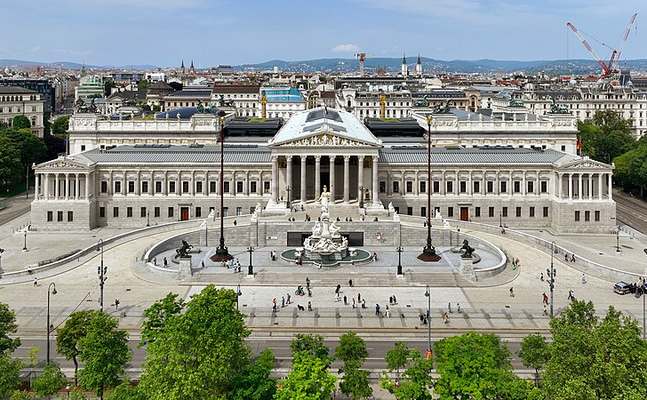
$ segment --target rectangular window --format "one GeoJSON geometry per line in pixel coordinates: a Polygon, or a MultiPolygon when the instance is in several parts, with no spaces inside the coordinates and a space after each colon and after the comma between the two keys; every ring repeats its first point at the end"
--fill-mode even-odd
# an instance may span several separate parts
{"type": "Polygon", "coordinates": [[[580,221],[580,211],[575,211],[575,213],[574,220],[577,221],[575,222],[580,221]]]}
{"type": "Polygon", "coordinates": [[[243,182],[241,181],[237,181],[236,184],[236,193],[242,193],[243,191],[243,182]]]}
{"type": "Polygon", "coordinates": [[[51,211],[47,211],[47,222],[52,222],[53,220],[53,212],[51,211]]]}
{"type": "Polygon", "coordinates": [[[519,181],[515,181],[513,182],[514,188],[514,193],[520,193],[520,183],[519,181]]]}
{"type": "Polygon", "coordinates": [[[168,207],[168,212],[167,214],[169,218],[175,217],[174,216],[174,207],[168,207]]]}
{"type": "Polygon", "coordinates": [[[162,191],[162,182],[160,181],[156,181],[155,184],[155,193],[161,193],[162,191]]]}
{"type": "Polygon", "coordinates": [[[413,215],[413,208],[411,207],[407,207],[407,215],[413,215]]]}
{"type": "Polygon", "coordinates": [[[68,211],[67,214],[67,221],[69,222],[73,222],[73,211],[68,211]]]}
{"type": "Polygon", "coordinates": [[[169,193],[175,193],[176,191],[176,183],[175,181],[171,181],[170,183],[169,181],[169,193]]]}
{"type": "Polygon", "coordinates": [[[506,193],[507,191],[507,182],[503,181],[504,182],[500,182],[500,192],[502,193],[506,193]]]}
{"type": "Polygon", "coordinates": [[[434,181],[433,184],[433,191],[434,193],[438,193],[440,192],[439,185],[440,187],[440,182],[438,181],[434,181]]]}
{"type": "Polygon", "coordinates": [[[189,191],[189,182],[187,181],[182,181],[182,193],[188,193],[189,191]]]}
{"type": "Polygon", "coordinates": [[[196,193],[202,193],[203,191],[203,182],[201,181],[197,181],[196,184],[196,193]]]}
{"type": "Polygon", "coordinates": [[[460,181],[459,183],[460,189],[460,193],[466,193],[466,182],[464,181],[460,181]]]}
{"type": "Polygon", "coordinates": [[[250,184],[250,193],[257,193],[257,182],[255,181],[251,181],[250,184]]]}
{"type": "Polygon", "coordinates": [[[516,207],[516,217],[521,217],[522,215],[522,211],[521,207],[516,207]]]}
{"type": "Polygon", "coordinates": [[[121,193],[121,181],[115,181],[115,187],[114,192],[117,193],[121,193]]]}
{"type": "Polygon", "coordinates": [[[585,211],[584,216],[584,218],[585,222],[589,222],[590,220],[590,211],[585,211]]]}
{"type": "Polygon", "coordinates": [[[504,217],[508,217],[508,207],[502,207],[502,216],[504,217]]]}
{"type": "Polygon", "coordinates": [[[106,216],[106,208],[104,207],[99,207],[99,217],[101,218],[105,218],[106,216]]]}
{"type": "Polygon", "coordinates": [[[448,207],[448,212],[447,214],[449,218],[453,217],[453,207],[448,207]]]}
{"type": "Polygon", "coordinates": [[[480,217],[481,215],[481,208],[479,207],[475,207],[475,217],[480,217]]]}
{"type": "Polygon", "coordinates": [[[63,211],[57,211],[57,222],[62,222],[63,220],[63,211]]]}
{"type": "Polygon", "coordinates": [[[135,191],[135,182],[133,181],[128,181],[128,193],[134,193],[135,191]]]}
{"type": "Polygon", "coordinates": [[[426,207],[421,207],[420,215],[423,217],[424,217],[428,216],[426,214],[426,207]]]}
{"type": "Polygon", "coordinates": [[[594,214],[594,219],[597,223],[598,222],[600,221],[600,211],[595,211],[594,214]]]}
{"type": "Polygon", "coordinates": [[[540,189],[541,193],[546,193],[547,191],[547,181],[541,181],[540,184],[540,189]]]}
{"type": "Polygon", "coordinates": [[[236,207],[236,216],[238,216],[242,215],[242,207],[236,207]]]}
{"type": "Polygon", "coordinates": [[[113,207],[113,216],[114,218],[118,218],[119,216],[119,207],[113,207]]]}
{"type": "Polygon", "coordinates": [[[447,193],[452,193],[453,191],[453,182],[451,181],[447,181],[449,182],[446,182],[447,189],[447,193]]]}
{"type": "Polygon", "coordinates": [[[133,216],[133,208],[131,207],[127,207],[127,217],[129,218],[133,216]]]}
{"type": "Polygon", "coordinates": [[[202,217],[202,214],[201,207],[196,207],[195,210],[195,217],[200,218],[198,217],[202,217]]]}
{"type": "Polygon", "coordinates": [[[487,181],[487,193],[493,193],[493,182],[491,181],[487,181]]]}
{"type": "Polygon", "coordinates": [[[408,181],[406,183],[406,192],[408,193],[412,193],[413,191],[412,187],[413,183],[414,182],[408,181]]]}
{"type": "Polygon", "coordinates": [[[476,181],[474,182],[473,183],[473,189],[474,193],[480,193],[480,182],[476,181]]]}
{"type": "Polygon", "coordinates": [[[209,184],[209,193],[216,193],[216,181],[210,181],[209,184]]]}
{"type": "Polygon", "coordinates": [[[223,193],[230,193],[230,182],[228,181],[224,181],[223,184],[223,193]]]}
{"type": "Polygon", "coordinates": [[[379,189],[380,193],[385,193],[386,191],[386,182],[384,181],[380,181],[379,184],[379,189]]]}
{"type": "Polygon", "coordinates": [[[530,207],[529,210],[529,216],[531,217],[535,217],[535,207],[530,207]]]}
{"type": "Polygon", "coordinates": [[[142,181],[142,187],[141,189],[142,193],[148,193],[149,189],[148,184],[149,186],[149,182],[147,181],[142,181]]]}
{"type": "Polygon", "coordinates": [[[543,217],[547,218],[548,216],[549,208],[547,207],[543,207],[543,217]]]}
{"type": "Polygon", "coordinates": [[[530,193],[534,193],[534,182],[530,181],[528,182],[527,183],[527,192],[530,193]]]}
{"type": "Polygon", "coordinates": [[[141,207],[140,210],[140,217],[144,218],[145,216],[146,218],[147,212],[147,208],[145,207],[141,207]]]}
{"type": "Polygon", "coordinates": [[[270,182],[268,181],[264,181],[263,183],[264,193],[269,193],[270,191],[270,182]]]}
{"type": "Polygon", "coordinates": [[[492,218],[493,216],[494,218],[494,207],[489,207],[488,210],[488,217],[492,218]]]}
{"type": "Polygon", "coordinates": [[[426,193],[427,187],[427,182],[423,181],[420,181],[419,184],[419,192],[422,193],[426,193]]]}
{"type": "Polygon", "coordinates": [[[228,207],[223,207],[223,216],[226,217],[229,215],[228,212],[228,207]]]}
{"type": "Polygon", "coordinates": [[[108,182],[106,181],[101,181],[100,188],[101,193],[107,193],[108,189],[108,182]]]}
{"type": "Polygon", "coordinates": [[[393,189],[393,193],[399,193],[399,181],[393,181],[392,183],[393,189]]]}
{"type": "Polygon", "coordinates": [[[155,207],[154,210],[154,217],[158,218],[159,217],[161,216],[161,208],[159,207],[155,207]]]}

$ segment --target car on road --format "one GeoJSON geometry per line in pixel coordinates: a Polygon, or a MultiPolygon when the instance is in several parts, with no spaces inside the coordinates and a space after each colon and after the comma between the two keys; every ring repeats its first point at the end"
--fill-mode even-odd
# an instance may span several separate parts
{"type": "Polygon", "coordinates": [[[615,293],[623,295],[628,293],[632,293],[632,285],[623,281],[619,281],[621,282],[617,282],[614,286],[614,291],[615,293]]]}

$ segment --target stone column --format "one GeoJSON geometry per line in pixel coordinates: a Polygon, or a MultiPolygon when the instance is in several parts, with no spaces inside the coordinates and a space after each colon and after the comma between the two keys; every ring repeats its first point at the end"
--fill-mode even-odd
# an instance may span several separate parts
{"type": "Polygon", "coordinates": [[[608,188],[608,200],[612,200],[612,174],[610,173],[607,174],[608,188]]]}
{"type": "Polygon", "coordinates": [[[293,179],[292,156],[287,156],[285,157],[286,161],[286,201],[290,203],[293,196],[294,190],[293,179]],[[288,193],[287,188],[291,188],[290,189],[288,193]]]}
{"type": "Polygon", "coordinates": [[[244,193],[247,197],[249,194],[250,180],[249,175],[249,171],[246,171],[245,174],[244,193]]]}
{"type": "Polygon", "coordinates": [[[55,200],[58,200],[59,198],[59,192],[60,190],[59,185],[59,181],[58,179],[59,173],[55,173],[54,176],[54,186],[55,184],[54,196],[55,200]]]}
{"type": "Polygon", "coordinates": [[[141,195],[141,172],[139,171],[137,171],[135,187],[135,193],[137,196],[141,195]]]}
{"type": "Polygon", "coordinates": [[[568,176],[568,199],[571,200],[572,200],[573,190],[573,183],[572,181],[573,173],[569,173],[568,176]]]}
{"type": "Polygon", "coordinates": [[[318,156],[315,156],[315,200],[318,204],[320,195],[321,189],[320,166],[321,168],[321,156],[316,155],[318,156]]]}
{"type": "Polygon", "coordinates": [[[49,200],[50,196],[49,187],[50,174],[49,173],[45,173],[44,176],[44,198],[45,200],[49,200]]]}
{"type": "Polygon", "coordinates": [[[164,172],[163,191],[163,195],[166,196],[168,195],[168,171],[165,170],[164,172]]]}
{"type": "Polygon", "coordinates": [[[80,198],[80,186],[79,175],[78,173],[74,173],[75,177],[74,196],[74,200],[79,200],[80,198]]]}
{"type": "Polygon", "coordinates": [[[535,187],[536,185],[535,192],[537,196],[538,194],[538,197],[541,193],[541,185],[540,176],[540,172],[538,169],[536,172],[536,178],[535,187]]]}
{"type": "Polygon", "coordinates": [[[364,162],[364,156],[358,156],[358,192],[359,194],[358,199],[358,203],[362,203],[364,196],[364,170],[363,166],[364,162]],[[361,187],[363,188],[360,192],[359,188],[361,187]]]}
{"type": "Polygon", "coordinates": [[[562,180],[563,174],[561,173],[556,173],[557,177],[557,194],[558,198],[562,199],[562,180]]]}
{"type": "Polygon", "coordinates": [[[414,186],[415,184],[414,190],[413,192],[416,196],[420,194],[419,188],[420,190],[419,183],[419,171],[416,170],[414,173],[415,173],[414,186]]]}
{"type": "Polygon", "coordinates": [[[379,193],[378,170],[378,166],[379,156],[373,156],[372,159],[372,186],[372,204],[379,205],[378,193],[379,193]]]}
{"type": "Polygon", "coordinates": [[[300,155],[301,167],[301,172],[300,193],[300,199],[302,203],[306,203],[306,179],[307,155],[302,155],[301,157],[300,155]]]}
{"type": "Polygon", "coordinates": [[[578,173],[578,196],[579,200],[582,200],[583,182],[583,175],[582,173],[578,173]]]}
{"type": "MultiPolygon", "coordinates": [[[[191,196],[195,196],[195,184],[196,186],[195,179],[195,171],[191,171],[191,175],[190,190],[189,192],[191,196]]],[[[138,172],[138,182],[140,177],[138,172]]]]}
{"type": "Polygon", "coordinates": [[[602,180],[603,174],[599,173],[598,174],[598,200],[602,200],[602,196],[603,190],[602,192],[603,178],[602,180]]]}
{"type": "Polygon", "coordinates": [[[35,176],[35,188],[34,199],[37,200],[39,199],[39,186],[40,174],[36,173],[35,176]]]}
{"type": "Polygon", "coordinates": [[[278,182],[279,178],[278,177],[279,173],[278,172],[278,157],[276,156],[272,156],[272,184],[271,186],[272,190],[271,197],[272,195],[272,200],[274,203],[278,203],[278,195],[279,187],[278,182]]]}
{"type": "Polygon", "coordinates": [[[65,191],[64,198],[66,201],[69,199],[69,191],[70,187],[69,183],[69,173],[65,173],[64,190],[65,191]]]}
{"type": "Polygon", "coordinates": [[[522,171],[522,184],[521,193],[522,195],[526,195],[527,193],[527,188],[526,175],[526,171],[522,171]]]}
{"type": "Polygon", "coordinates": [[[89,201],[89,197],[90,179],[90,175],[91,174],[87,173],[85,175],[85,200],[88,201],[89,201]]]}
{"type": "Polygon", "coordinates": [[[344,159],[344,183],[343,202],[345,203],[349,203],[350,181],[350,173],[349,169],[350,165],[350,156],[345,154],[344,159]]]}
{"type": "Polygon", "coordinates": [[[335,200],[335,183],[334,185],[335,179],[335,157],[337,156],[331,155],[330,158],[330,169],[329,174],[330,178],[330,187],[328,188],[330,193],[330,199],[333,204],[335,200]]]}
{"type": "Polygon", "coordinates": [[[512,195],[513,193],[513,170],[511,170],[509,171],[508,190],[507,194],[512,195]]]}

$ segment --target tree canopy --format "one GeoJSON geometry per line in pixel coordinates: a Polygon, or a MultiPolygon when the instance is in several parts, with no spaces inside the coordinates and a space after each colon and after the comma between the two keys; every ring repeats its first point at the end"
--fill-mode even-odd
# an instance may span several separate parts
{"type": "Polygon", "coordinates": [[[290,344],[290,347],[294,357],[297,353],[306,352],[311,357],[319,358],[325,361],[329,366],[330,360],[329,353],[330,349],[324,344],[324,339],[321,335],[311,334],[296,334],[290,344]]]}
{"type": "Polygon", "coordinates": [[[329,399],[335,387],[336,378],[328,371],[327,359],[313,356],[306,351],[296,352],[293,358],[292,369],[289,375],[280,384],[274,396],[274,399],[281,400],[295,400],[300,399],[307,400],[320,400],[329,399]]]}
{"type": "Polygon", "coordinates": [[[23,115],[18,115],[13,118],[12,125],[14,129],[18,130],[25,129],[29,129],[31,128],[31,124],[30,119],[23,115]]]}
{"type": "Polygon", "coordinates": [[[631,121],[623,119],[618,113],[613,110],[600,110],[595,113],[592,119],[582,122],[578,122],[578,129],[580,133],[582,141],[582,153],[590,157],[595,160],[606,163],[611,163],[613,159],[634,148],[635,142],[631,132],[631,121]]]}
{"type": "Polygon", "coordinates": [[[380,386],[388,390],[399,400],[409,399],[414,400],[428,400],[432,398],[430,392],[433,382],[431,378],[431,371],[433,368],[433,361],[426,359],[418,349],[409,349],[405,342],[396,342],[394,349],[388,350],[385,360],[387,364],[388,371],[384,371],[381,379],[380,377],[380,386]],[[389,378],[388,372],[397,372],[398,377],[396,380],[389,378]],[[400,375],[399,370],[406,367],[404,372],[400,375]]]}
{"type": "Polygon", "coordinates": [[[70,116],[68,115],[64,115],[66,116],[61,116],[57,118],[54,121],[51,128],[51,132],[53,135],[60,136],[64,136],[66,135],[69,128],[69,120],[70,116]]]}
{"type": "Polygon", "coordinates": [[[31,384],[32,389],[36,390],[38,396],[41,397],[50,396],[56,394],[58,390],[66,386],[67,382],[65,375],[57,364],[52,362],[45,366],[43,374],[34,379],[31,384]]]}
{"type": "Polygon", "coordinates": [[[232,390],[229,394],[228,398],[232,400],[260,400],[271,399],[276,391],[277,387],[277,380],[269,376],[274,367],[274,357],[272,349],[266,348],[259,356],[257,360],[235,376],[233,381],[232,390]]]}
{"type": "Polygon", "coordinates": [[[73,360],[75,368],[75,384],[78,384],[78,368],[79,366],[78,357],[80,353],[79,341],[86,336],[88,324],[90,319],[95,312],[94,310],[84,310],[72,313],[68,318],[63,327],[58,329],[56,337],[57,341],[57,352],[62,355],[68,360],[73,360]]]}
{"type": "Polygon", "coordinates": [[[372,395],[372,390],[368,379],[370,372],[361,368],[365,360],[369,354],[364,340],[354,332],[348,332],[340,337],[339,345],[335,349],[335,359],[343,361],[343,365],[339,372],[344,375],[340,383],[340,388],[343,393],[349,396],[354,400],[358,399],[367,398],[372,395]]]}
{"type": "Polygon", "coordinates": [[[145,329],[149,330],[146,360],[144,364],[139,389],[147,399],[221,398],[231,391],[235,377],[248,368],[251,358],[251,350],[244,340],[250,333],[244,323],[244,316],[236,308],[236,292],[229,289],[216,289],[213,285],[209,285],[192,297],[190,301],[181,304],[181,312],[175,312],[175,307],[180,306],[180,302],[172,295],[160,300],[153,306],[155,311],[147,312],[148,324],[145,329]],[[159,321],[164,321],[163,327],[157,327],[159,321]]]}
{"type": "Polygon", "coordinates": [[[18,384],[19,372],[23,365],[19,360],[11,359],[11,354],[21,343],[20,338],[11,338],[9,335],[17,332],[17,325],[14,311],[10,309],[7,304],[0,302],[0,398],[6,396],[14,390],[18,384]]]}

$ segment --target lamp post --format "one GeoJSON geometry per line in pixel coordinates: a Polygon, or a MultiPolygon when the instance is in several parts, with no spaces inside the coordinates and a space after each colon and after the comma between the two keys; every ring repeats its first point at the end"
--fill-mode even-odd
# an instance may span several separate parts
{"type": "Polygon", "coordinates": [[[108,278],[104,276],[107,271],[107,267],[104,266],[104,247],[103,240],[99,239],[97,246],[96,251],[100,251],[100,265],[98,268],[99,281],[100,293],[99,304],[100,302],[100,312],[104,310],[103,303],[104,305],[104,284],[107,279],[108,278]]]}
{"type": "Polygon", "coordinates": [[[287,186],[286,189],[287,196],[286,201],[286,206],[289,210],[290,208],[290,193],[291,191],[290,186],[287,186]]]}
{"type": "Polygon", "coordinates": [[[216,249],[216,253],[212,258],[213,261],[226,261],[234,258],[229,254],[228,249],[225,244],[224,231],[224,132],[225,112],[221,110],[218,114],[220,123],[220,196],[220,238],[218,247],[216,249]]]}
{"type": "Polygon", "coordinates": [[[56,287],[54,282],[51,282],[48,287],[47,310],[47,334],[46,357],[46,361],[48,365],[50,362],[50,331],[51,333],[50,324],[50,294],[55,295],[57,294],[56,287]]]}
{"type": "Polygon", "coordinates": [[[248,247],[247,248],[247,252],[248,251],[250,255],[249,258],[248,275],[251,276],[253,276],[254,275],[253,270],[252,259],[252,255],[254,251],[254,247],[250,246],[248,247]]]}
{"type": "Polygon", "coordinates": [[[396,247],[396,251],[398,252],[398,261],[397,272],[397,276],[402,276],[403,274],[401,262],[401,254],[404,250],[405,249],[401,246],[396,247]]]}
{"type": "Polygon", "coordinates": [[[359,205],[360,209],[363,208],[364,188],[365,187],[361,186],[357,189],[359,189],[359,205]]]}
{"type": "Polygon", "coordinates": [[[502,228],[502,211],[500,211],[499,214],[499,227],[502,228]]]}
{"type": "Polygon", "coordinates": [[[242,294],[242,291],[240,289],[240,284],[237,285],[236,299],[236,303],[237,311],[239,308],[239,298],[242,294]]]}
{"type": "Polygon", "coordinates": [[[616,252],[620,252],[619,245],[619,232],[620,228],[618,227],[617,226],[616,235],[616,252]]]}
{"type": "Polygon", "coordinates": [[[22,250],[23,251],[28,251],[27,244],[27,231],[25,231],[24,234],[24,244],[22,250]]]}
{"type": "Polygon", "coordinates": [[[554,266],[555,242],[553,241],[551,244],[551,260],[550,269],[547,269],[548,283],[550,291],[550,316],[552,320],[554,313],[554,285],[556,273],[554,266]]]}
{"type": "Polygon", "coordinates": [[[432,180],[431,173],[431,125],[433,118],[430,114],[427,117],[428,130],[427,135],[427,172],[427,202],[427,242],[422,253],[418,258],[424,261],[437,261],[441,258],[436,254],[435,249],[432,243],[431,234],[431,220],[430,222],[431,214],[431,185],[432,180]]]}
{"type": "Polygon", "coordinates": [[[428,320],[427,327],[428,340],[427,353],[427,357],[428,359],[431,354],[431,297],[430,288],[428,284],[426,287],[425,296],[426,296],[428,300],[427,319],[428,320]]]}
{"type": "Polygon", "coordinates": [[[28,198],[29,182],[29,166],[27,163],[26,168],[26,198],[28,198]]]}
{"type": "Polygon", "coordinates": [[[149,216],[150,218],[150,213],[151,212],[147,211],[147,222],[146,226],[149,227],[150,227],[150,221],[149,216]]]}

